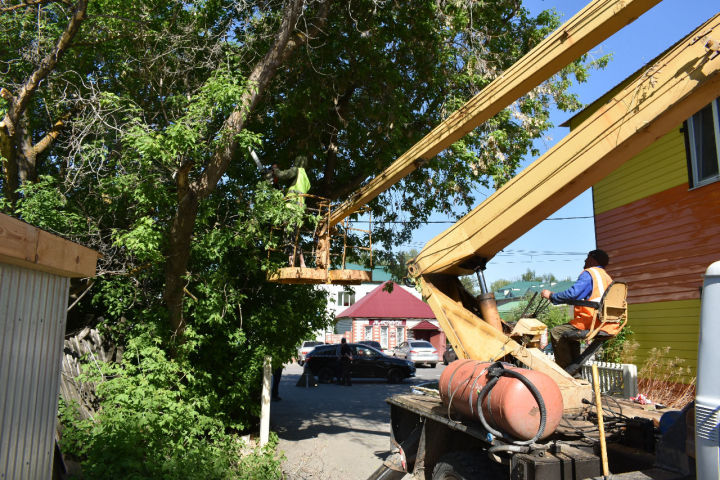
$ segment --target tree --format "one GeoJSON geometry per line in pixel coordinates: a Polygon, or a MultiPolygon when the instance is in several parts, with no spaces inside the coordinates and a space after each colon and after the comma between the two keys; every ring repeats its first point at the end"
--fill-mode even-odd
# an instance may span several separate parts
{"type": "Polygon", "coordinates": [[[512,283],[510,280],[500,279],[491,283],[490,288],[491,292],[495,292],[512,283]]]}
{"type": "MultiPolygon", "coordinates": [[[[490,82],[558,25],[557,17],[546,12],[533,19],[518,0],[496,0],[491,2],[421,1],[398,3],[363,0],[351,4],[318,0],[180,2],[175,0],[132,2],[121,0],[42,1],[0,7],[0,52],[2,179],[2,210],[98,250],[102,255],[97,283],[70,314],[79,322],[88,312],[103,315],[105,331],[119,342],[140,344],[138,351],[163,358],[164,380],[188,402],[235,431],[249,427],[258,411],[251,403],[257,392],[259,366],[265,354],[289,359],[296,341],[327,322],[323,295],[309,287],[266,284],[266,273],[287,260],[267,252],[277,246],[277,229],[290,228],[308,215],[285,204],[282,193],[269,187],[246,153],[256,149],[265,163],[287,168],[297,155],[307,155],[313,194],[339,200],[385,167],[467,99],[490,82]]],[[[567,91],[571,75],[583,82],[589,65],[583,58],[519,100],[373,202],[370,209],[381,224],[372,239],[388,248],[404,241],[431,213],[471,207],[476,184],[500,185],[514,174],[522,156],[533,151],[532,141],[549,127],[548,108],[572,109],[580,105],[567,91]]],[[[123,370],[130,380],[141,374],[128,363],[123,370]]]]}

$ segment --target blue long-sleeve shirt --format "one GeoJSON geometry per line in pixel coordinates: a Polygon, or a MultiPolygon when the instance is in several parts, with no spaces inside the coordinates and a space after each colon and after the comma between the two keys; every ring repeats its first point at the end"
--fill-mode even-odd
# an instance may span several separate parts
{"type": "Polygon", "coordinates": [[[593,290],[593,282],[591,274],[584,270],[579,276],[576,282],[569,288],[565,291],[551,294],[550,301],[554,304],[559,304],[566,303],[567,300],[585,300],[590,296],[593,290]]]}

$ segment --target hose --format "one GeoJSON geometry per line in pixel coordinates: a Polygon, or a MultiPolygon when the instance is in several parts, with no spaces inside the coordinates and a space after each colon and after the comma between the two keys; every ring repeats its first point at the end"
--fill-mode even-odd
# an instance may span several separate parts
{"type": "Polygon", "coordinates": [[[536,442],[543,434],[546,426],[547,414],[545,403],[538,389],[524,376],[517,371],[506,369],[501,362],[496,362],[487,369],[487,377],[491,379],[489,380],[480,392],[477,399],[478,416],[481,423],[486,430],[497,437],[507,439],[515,446],[519,446],[530,445],[536,442]],[[508,438],[509,436],[491,427],[486,420],[484,414],[482,407],[482,403],[485,397],[499,380],[501,376],[507,376],[515,378],[519,380],[530,390],[538,405],[540,412],[540,422],[538,430],[533,438],[525,441],[521,441],[508,438]]]}

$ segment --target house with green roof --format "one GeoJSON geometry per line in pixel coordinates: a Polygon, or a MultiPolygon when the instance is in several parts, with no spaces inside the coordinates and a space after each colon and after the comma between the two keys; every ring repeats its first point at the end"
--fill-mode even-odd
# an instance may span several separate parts
{"type": "Polygon", "coordinates": [[[498,308],[498,312],[501,318],[506,320],[512,312],[518,308],[527,300],[531,298],[535,293],[539,294],[544,288],[556,292],[561,292],[571,287],[575,283],[571,281],[540,282],[522,281],[517,281],[502,287],[494,292],[498,308]]]}

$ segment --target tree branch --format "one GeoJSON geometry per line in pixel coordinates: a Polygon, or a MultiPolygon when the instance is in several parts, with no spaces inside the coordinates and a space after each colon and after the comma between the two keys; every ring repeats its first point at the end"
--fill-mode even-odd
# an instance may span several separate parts
{"type": "Polygon", "coordinates": [[[46,150],[50,145],[52,145],[57,138],[64,127],[66,122],[69,118],[72,115],[68,112],[61,117],[51,128],[42,139],[41,139],[32,147],[35,155],[39,154],[46,150]]]}
{"type": "MultiPolygon", "coordinates": [[[[304,6],[304,0],[290,0],[284,11],[282,21],[272,47],[252,71],[247,81],[251,88],[242,98],[239,106],[224,122],[222,131],[226,139],[224,146],[217,150],[203,171],[199,179],[193,182],[180,198],[170,229],[163,298],[168,309],[170,326],[178,337],[182,337],[185,325],[183,314],[183,278],[186,274],[190,255],[190,246],[200,202],[215,190],[220,179],[225,172],[238,146],[236,135],[242,131],[248,116],[256,106],[268,85],[280,67],[300,44],[307,41],[308,36],[294,34],[296,25],[304,6]]],[[[318,30],[325,20],[329,9],[327,2],[321,7],[322,16],[318,24],[318,30]]]]}
{"type": "Polygon", "coordinates": [[[71,4],[67,1],[63,0],[28,0],[22,3],[6,7],[0,7],[0,13],[5,13],[14,11],[19,9],[32,7],[39,6],[52,3],[62,3],[67,5],[71,4]]]}
{"type": "Polygon", "coordinates": [[[285,9],[280,27],[272,47],[249,75],[247,84],[252,87],[243,97],[238,108],[231,113],[224,123],[223,128],[229,138],[224,147],[215,153],[199,179],[193,186],[199,197],[204,198],[214,191],[221,176],[225,173],[237,147],[237,143],[234,136],[243,130],[248,113],[254,109],[279,66],[284,62],[300,43],[299,39],[293,38],[293,33],[304,4],[304,0],[292,0],[285,9]]]}
{"type": "Polygon", "coordinates": [[[86,17],[87,4],[89,0],[79,0],[75,7],[74,11],[66,29],[61,35],[52,51],[48,55],[43,58],[38,67],[28,78],[16,96],[12,101],[8,113],[13,121],[16,121],[25,109],[31,98],[37,89],[41,81],[46,78],[55,67],[63,53],[67,50],[72,40],[79,30],[81,24],[86,17]]]}

